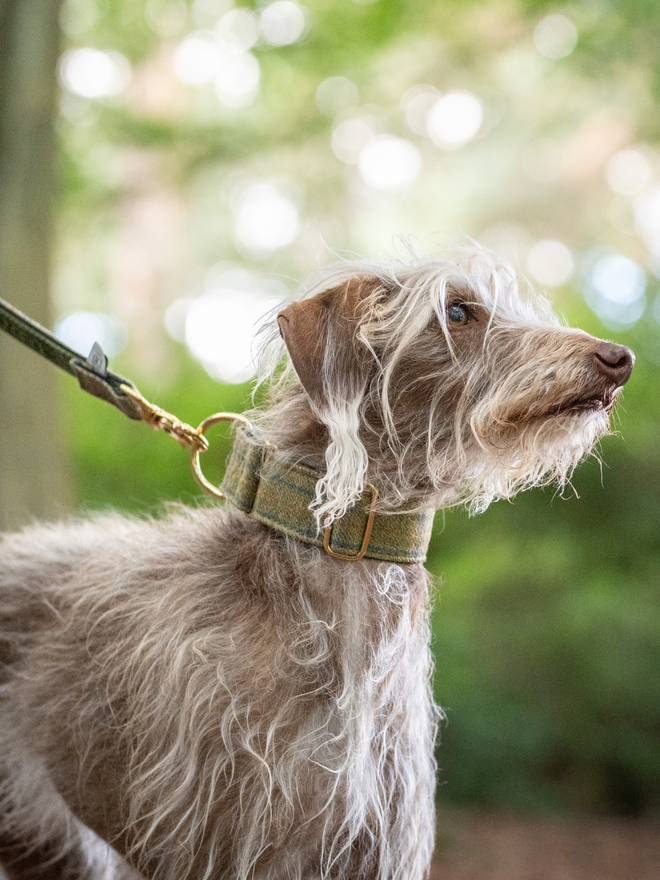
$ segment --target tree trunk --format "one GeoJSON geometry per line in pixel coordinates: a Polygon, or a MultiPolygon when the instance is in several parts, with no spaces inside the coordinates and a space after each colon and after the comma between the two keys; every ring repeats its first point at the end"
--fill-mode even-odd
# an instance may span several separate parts
{"type": "MultiPolygon", "coordinates": [[[[43,324],[50,327],[49,283],[55,144],[54,124],[57,98],[56,67],[59,50],[59,0],[0,0],[0,295],[43,324]]],[[[57,413],[56,368],[10,338],[0,333],[0,529],[13,528],[35,517],[49,517],[66,509],[69,499],[57,413]]]]}

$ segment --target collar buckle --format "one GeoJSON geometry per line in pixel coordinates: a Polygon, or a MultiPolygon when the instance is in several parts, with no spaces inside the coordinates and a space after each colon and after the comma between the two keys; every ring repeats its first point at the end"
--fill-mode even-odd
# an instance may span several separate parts
{"type": "Polygon", "coordinates": [[[376,510],[376,504],[378,497],[378,492],[376,488],[372,483],[366,485],[371,491],[371,498],[368,516],[361,546],[357,554],[343,554],[333,551],[331,547],[331,543],[333,524],[325,528],[323,543],[323,548],[326,553],[334,558],[346,561],[356,561],[362,558],[366,555],[373,527],[376,510]]]}

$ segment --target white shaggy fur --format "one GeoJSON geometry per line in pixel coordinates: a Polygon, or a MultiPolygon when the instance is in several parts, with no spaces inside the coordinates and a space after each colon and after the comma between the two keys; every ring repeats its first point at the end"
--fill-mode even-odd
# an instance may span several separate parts
{"type": "MultiPolygon", "coordinates": [[[[238,607],[223,631],[209,614],[218,583],[199,584],[204,573],[172,547],[171,524],[192,556],[207,539],[221,535],[216,510],[180,512],[171,523],[135,522],[112,516],[69,528],[66,547],[55,528],[16,537],[5,550],[20,553],[36,540],[53,565],[54,551],[73,557],[92,536],[95,560],[66,584],[66,597],[50,589],[59,637],[41,645],[28,676],[57,670],[63,679],[56,691],[39,689],[39,705],[14,703],[11,685],[3,691],[10,705],[0,721],[4,750],[1,766],[24,759],[27,743],[52,744],[54,719],[74,741],[81,775],[74,788],[84,792],[110,750],[126,748],[121,803],[106,795],[119,816],[110,818],[111,840],[144,875],[168,878],[229,876],[271,878],[348,877],[363,864],[372,864],[373,876],[390,880],[423,876],[432,851],[434,713],[429,688],[431,666],[424,582],[416,590],[399,566],[369,564],[368,571],[318,564],[318,551],[285,541],[299,575],[293,594],[271,550],[269,585],[276,602],[281,589],[286,595],[286,634],[272,654],[250,635],[250,653],[237,666],[232,642],[254,631],[254,622],[238,607]],[[237,807],[212,827],[208,823],[228,791],[237,807]],[[85,644],[65,647],[73,624],[86,630],[85,644]],[[276,697],[266,686],[272,665],[281,675],[276,697]],[[231,873],[220,872],[230,842],[235,844],[231,873]],[[135,538],[140,541],[142,573],[135,567],[135,538]],[[254,693],[241,677],[246,673],[258,676],[254,693]],[[308,875],[310,855],[315,858],[316,874],[308,875]]],[[[7,826],[46,843],[58,827],[63,849],[76,846],[78,829],[53,786],[46,765],[30,758],[20,772],[7,772],[0,809],[8,817],[7,826]],[[42,829],[33,827],[35,807],[43,819],[42,829]],[[25,787],[28,766],[35,790],[25,787]]],[[[231,562],[218,562],[217,583],[231,581],[231,562]]],[[[99,831],[96,809],[87,810],[86,821],[99,831]]],[[[78,795],[67,791],[68,803],[81,813],[78,795]]],[[[40,599],[34,595],[18,597],[23,607],[40,599]]]]}
{"type": "Polygon", "coordinates": [[[328,428],[330,439],[325,456],[325,472],[317,484],[315,497],[312,507],[319,527],[331,525],[336,519],[340,519],[359,499],[364,489],[368,465],[368,459],[366,450],[359,437],[361,395],[348,400],[334,398],[329,400],[327,407],[318,412],[319,418],[328,428]]]}

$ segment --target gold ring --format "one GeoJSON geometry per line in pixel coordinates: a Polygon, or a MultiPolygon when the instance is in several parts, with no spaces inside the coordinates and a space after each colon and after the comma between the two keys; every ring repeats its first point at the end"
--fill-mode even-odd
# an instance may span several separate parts
{"type": "MultiPolygon", "coordinates": [[[[204,475],[201,469],[199,458],[201,450],[197,444],[193,444],[191,454],[191,466],[194,479],[203,490],[214,497],[223,500],[225,496],[219,487],[212,484],[204,475]]],[[[208,417],[197,427],[196,432],[200,437],[204,435],[207,429],[218,422],[232,422],[237,421],[247,428],[251,428],[251,423],[245,416],[233,413],[221,412],[212,415],[208,417]]]]}

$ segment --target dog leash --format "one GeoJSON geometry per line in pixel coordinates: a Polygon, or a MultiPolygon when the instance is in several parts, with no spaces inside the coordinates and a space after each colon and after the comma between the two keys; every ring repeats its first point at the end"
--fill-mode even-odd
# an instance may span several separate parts
{"type": "Polygon", "coordinates": [[[155,430],[162,430],[176,439],[184,449],[191,449],[191,465],[194,478],[204,491],[216,497],[224,498],[223,493],[203,476],[199,460],[200,453],[208,450],[209,445],[204,433],[212,425],[221,421],[237,421],[249,427],[249,421],[242,415],[231,413],[217,413],[205,419],[196,429],[146,399],[131,381],[109,369],[107,358],[99,343],[95,342],[89,354],[86,358],[60,340],[52,333],[0,297],[0,328],[37,353],[72,375],[76,377],[82,390],[113,405],[130,419],[145,422],[155,430]]]}
{"type": "Polygon", "coordinates": [[[420,509],[411,501],[409,507],[386,513],[376,513],[377,489],[370,483],[359,501],[321,534],[310,510],[320,473],[305,465],[282,461],[273,445],[260,443],[250,433],[251,423],[244,415],[222,412],[207,417],[196,429],[147,400],[131,381],[109,369],[107,358],[99,343],[95,342],[87,358],[65,344],[49,331],[0,297],[0,328],[31,349],[75,377],[84,391],[113,405],[131,419],[145,422],[156,430],[162,430],[175,438],[183,448],[191,450],[191,466],[194,479],[204,491],[216,498],[227,501],[256,521],[302,542],[320,547],[330,556],[345,561],[355,561],[363,558],[398,563],[424,563],[431,534],[434,510],[420,509]],[[217,422],[239,422],[239,427],[221,488],[215,486],[203,475],[199,455],[210,448],[204,432],[217,422]]]}

